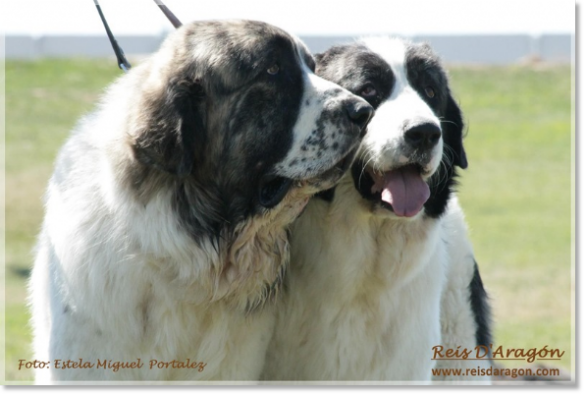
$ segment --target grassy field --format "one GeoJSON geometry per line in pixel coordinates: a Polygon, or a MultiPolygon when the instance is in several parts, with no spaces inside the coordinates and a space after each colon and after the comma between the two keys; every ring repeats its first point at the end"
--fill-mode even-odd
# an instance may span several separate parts
{"type": "MultiPolygon", "coordinates": [[[[570,368],[571,356],[571,155],[571,72],[569,67],[535,66],[451,68],[452,88],[463,109],[468,127],[468,135],[465,141],[470,167],[463,173],[459,195],[468,219],[471,234],[484,282],[490,294],[495,317],[495,344],[511,348],[540,348],[547,345],[567,352],[557,366],[570,368]]],[[[56,153],[79,116],[89,111],[107,84],[121,74],[112,61],[68,60],[45,60],[34,62],[6,61],[6,380],[31,380],[31,371],[18,371],[18,359],[30,358],[30,331],[27,325],[26,284],[32,261],[31,250],[42,219],[42,197],[56,153]]]]}
{"type": "Polygon", "coordinates": [[[519,67],[504,69],[457,69],[452,72],[454,87],[468,120],[469,129],[466,144],[470,166],[464,173],[459,195],[468,219],[476,254],[486,286],[491,296],[495,315],[495,344],[513,348],[558,348],[566,352],[561,362],[562,367],[571,368],[571,298],[573,291],[571,267],[571,142],[571,72],[569,68],[535,68],[519,67]]]}

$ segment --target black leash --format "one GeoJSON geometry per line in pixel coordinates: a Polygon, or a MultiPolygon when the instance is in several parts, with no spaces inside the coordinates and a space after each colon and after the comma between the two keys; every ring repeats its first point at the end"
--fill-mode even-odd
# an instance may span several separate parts
{"type": "MultiPolygon", "coordinates": [[[[120,46],[112,33],[104,16],[100,6],[98,0],[94,0],[94,3],[97,9],[111,44],[114,51],[116,55],[119,68],[126,72],[132,67],[126,58],[124,52],[120,46]]],[[[159,7],[175,28],[179,28],[182,24],[179,20],[168,8],[161,0],[154,0],[159,7]]]]}
{"type": "Polygon", "coordinates": [[[109,27],[103,14],[100,6],[97,0],[93,0],[97,9],[109,39],[117,58],[117,61],[119,68],[126,72],[132,67],[126,58],[123,50],[118,44],[109,27]]]}
{"type": "Polygon", "coordinates": [[[179,28],[182,24],[179,20],[168,8],[162,1],[163,0],[154,0],[155,2],[159,7],[175,28],[179,28]]]}

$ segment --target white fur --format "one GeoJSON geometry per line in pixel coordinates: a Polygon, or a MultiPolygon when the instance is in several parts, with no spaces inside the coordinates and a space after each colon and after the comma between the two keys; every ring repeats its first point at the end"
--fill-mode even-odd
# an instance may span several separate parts
{"type": "MultiPolygon", "coordinates": [[[[432,379],[433,347],[439,345],[455,348],[459,345],[474,346],[475,325],[468,301],[468,286],[472,277],[474,262],[462,214],[456,198],[452,198],[446,214],[439,219],[432,219],[419,214],[411,218],[399,218],[390,211],[363,199],[356,190],[351,176],[347,174],[337,187],[331,204],[315,198],[292,228],[291,249],[292,256],[286,297],[279,304],[277,324],[268,352],[262,379],[284,381],[406,381],[410,383],[429,383],[432,379]]],[[[405,162],[401,151],[402,127],[413,120],[422,118],[439,126],[439,120],[408,83],[404,63],[405,46],[401,40],[380,39],[366,40],[368,46],[379,53],[392,67],[397,82],[390,98],[378,108],[358,154],[368,160],[368,166],[385,171],[405,162]]],[[[442,147],[440,142],[433,152],[427,169],[431,175],[437,168],[441,159],[442,147]]]]}
{"type": "MultiPolygon", "coordinates": [[[[470,304],[469,285],[473,277],[474,267],[474,252],[468,236],[468,230],[463,211],[455,198],[450,201],[447,212],[442,221],[444,239],[448,248],[449,263],[446,286],[442,294],[441,306],[442,346],[448,348],[473,351],[470,357],[475,357],[476,340],[475,331],[477,325],[470,304]]],[[[467,369],[487,369],[491,366],[489,360],[470,360],[464,361],[454,360],[450,361],[438,361],[435,367],[449,369],[462,369],[462,373],[467,369]]],[[[436,376],[434,380],[466,383],[472,381],[490,383],[492,378],[470,375],[463,375],[459,376],[436,376]]]]}
{"type": "Polygon", "coordinates": [[[440,326],[440,300],[446,274],[447,250],[441,239],[441,226],[434,220],[396,221],[369,213],[369,209],[356,207],[360,198],[350,177],[345,177],[338,187],[330,211],[324,202],[313,200],[294,227],[291,240],[292,258],[287,299],[279,308],[278,323],[269,349],[264,378],[272,380],[399,381],[425,381],[431,378],[431,348],[441,343],[440,326]]]}

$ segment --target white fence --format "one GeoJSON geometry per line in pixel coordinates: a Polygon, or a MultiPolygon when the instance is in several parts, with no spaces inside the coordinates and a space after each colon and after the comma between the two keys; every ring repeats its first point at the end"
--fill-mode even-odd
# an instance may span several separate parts
{"type": "MultiPolygon", "coordinates": [[[[508,64],[530,59],[561,63],[571,63],[574,50],[574,36],[561,34],[536,36],[522,35],[436,36],[417,36],[408,38],[417,41],[428,41],[447,63],[508,64]]],[[[7,36],[5,44],[5,57],[9,59],[33,59],[43,57],[101,57],[114,56],[109,42],[105,34],[101,36],[44,36],[36,38],[28,36],[7,36]]],[[[117,40],[127,55],[144,55],[155,51],[163,40],[164,36],[118,36],[117,40]]],[[[321,52],[333,45],[353,41],[356,37],[334,36],[330,37],[302,36],[303,40],[313,52],[321,52]]]]}

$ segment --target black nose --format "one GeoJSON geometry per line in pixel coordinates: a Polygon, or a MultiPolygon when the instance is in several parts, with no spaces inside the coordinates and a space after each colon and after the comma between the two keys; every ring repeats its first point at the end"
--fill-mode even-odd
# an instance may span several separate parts
{"type": "Polygon", "coordinates": [[[366,102],[362,100],[350,100],[345,104],[346,111],[351,121],[359,127],[362,133],[364,132],[365,128],[370,120],[374,111],[372,107],[366,102]]]}
{"type": "Polygon", "coordinates": [[[430,150],[438,143],[441,136],[441,131],[439,127],[432,123],[425,123],[409,128],[404,134],[404,139],[409,145],[415,149],[422,150],[430,150]]]}

